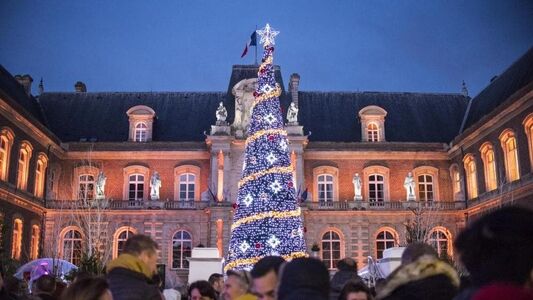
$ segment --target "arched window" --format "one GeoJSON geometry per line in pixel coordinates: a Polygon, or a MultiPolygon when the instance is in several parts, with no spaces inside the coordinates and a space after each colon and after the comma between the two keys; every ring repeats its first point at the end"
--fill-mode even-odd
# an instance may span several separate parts
{"type": "Polygon", "coordinates": [[[81,200],[93,200],[95,196],[94,191],[94,185],[95,183],[94,176],[89,174],[84,174],[79,176],[79,180],[78,199],[81,200]]]}
{"type": "Polygon", "coordinates": [[[463,159],[465,171],[466,171],[466,176],[468,192],[468,199],[473,199],[477,197],[478,196],[477,179],[476,164],[474,156],[471,154],[467,154],[463,159]]]}
{"type": "Polygon", "coordinates": [[[432,201],[434,200],[434,196],[433,177],[430,175],[425,174],[421,175],[418,175],[418,186],[419,200],[422,201],[432,201]]]}
{"type": "Polygon", "coordinates": [[[378,142],[379,140],[379,129],[378,125],[372,122],[373,123],[369,123],[367,127],[367,132],[368,142],[378,142]]]}
{"type": "Polygon", "coordinates": [[[395,237],[396,233],[390,230],[381,230],[376,236],[376,258],[379,259],[383,258],[383,251],[386,249],[391,248],[396,246],[397,244],[395,237]]]}
{"type": "Polygon", "coordinates": [[[35,183],[34,194],[37,198],[41,198],[44,194],[45,174],[48,163],[48,160],[45,154],[41,153],[39,153],[37,161],[35,179],[35,183]]]}
{"type": "Polygon", "coordinates": [[[17,174],[17,188],[24,190],[27,188],[27,184],[29,167],[30,161],[32,154],[33,147],[27,142],[22,142],[21,147],[19,153],[18,165],[17,174]]]}
{"type": "Polygon", "coordinates": [[[318,175],[317,179],[318,201],[324,202],[325,201],[333,201],[333,177],[332,175],[324,174],[320,174],[322,175],[318,175]]]}
{"type": "Polygon", "coordinates": [[[336,269],[337,262],[341,259],[341,239],[338,233],[332,230],[325,233],[322,237],[322,260],[330,270],[336,269]]]}
{"type": "Polygon", "coordinates": [[[12,241],[11,258],[17,260],[21,259],[22,243],[23,227],[23,223],[21,219],[18,218],[14,220],[13,228],[12,241]]]}
{"type": "Polygon", "coordinates": [[[194,174],[190,173],[184,173],[179,176],[179,200],[182,201],[187,200],[191,200],[191,201],[195,199],[195,187],[196,179],[194,174]]]}
{"type": "Polygon", "coordinates": [[[135,124],[135,136],[134,141],[139,142],[146,142],[147,140],[147,134],[148,128],[146,124],[142,122],[135,124]]]}
{"type": "Polygon", "coordinates": [[[77,229],[70,228],[62,235],[62,251],[61,251],[63,259],[70,262],[75,265],[79,265],[81,260],[82,252],[82,237],[81,233],[77,229]]]}
{"type": "Polygon", "coordinates": [[[525,118],[523,122],[524,128],[528,141],[528,145],[530,161],[530,165],[532,172],[533,170],[533,113],[531,113],[525,118]]]}
{"type": "Polygon", "coordinates": [[[0,132],[0,180],[6,181],[7,179],[9,167],[10,155],[14,139],[14,135],[11,129],[4,127],[0,132]]]}
{"type": "Polygon", "coordinates": [[[174,234],[172,241],[172,269],[189,269],[189,261],[185,258],[191,257],[192,242],[192,238],[189,232],[181,230],[174,234]]]}
{"type": "Polygon", "coordinates": [[[127,239],[135,234],[135,230],[133,228],[129,227],[123,227],[118,229],[115,235],[114,250],[113,257],[117,257],[123,252],[125,243],[126,243],[127,239]]]}
{"type": "Polygon", "coordinates": [[[388,168],[383,166],[375,165],[373,166],[369,166],[363,169],[363,174],[364,190],[365,188],[364,195],[365,199],[370,202],[369,206],[376,206],[383,205],[383,201],[389,201],[390,197],[388,184],[389,180],[389,175],[390,173],[388,168]]]}
{"type": "Polygon", "coordinates": [[[373,174],[368,177],[368,201],[371,202],[383,202],[385,198],[384,187],[384,177],[381,175],[377,174],[373,174]]]}
{"type": "Polygon", "coordinates": [[[451,241],[451,237],[444,228],[435,228],[430,232],[428,241],[436,250],[439,255],[440,256],[444,254],[450,255],[451,253],[451,247],[450,243],[451,241]]]}
{"type": "Polygon", "coordinates": [[[495,190],[497,188],[497,184],[495,156],[492,145],[487,142],[482,145],[480,149],[482,161],[483,161],[484,167],[485,180],[486,190],[489,191],[495,190]]]}
{"type": "Polygon", "coordinates": [[[131,174],[133,175],[129,175],[129,183],[128,198],[130,201],[139,200],[143,200],[144,198],[144,175],[140,174],[131,174]]]}
{"type": "Polygon", "coordinates": [[[513,131],[509,129],[503,131],[500,137],[501,146],[503,150],[505,163],[506,173],[507,178],[508,182],[511,182],[520,179],[519,165],[517,147],[517,143],[515,135],[513,131]]]}
{"type": "Polygon", "coordinates": [[[454,195],[455,195],[461,192],[461,179],[459,171],[457,165],[454,165],[451,169],[451,175],[452,181],[453,187],[452,185],[454,195]]]}
{"type": "Polygon", "coordinates": [[[38,257],[39,252],[40,234],[40,227],[37,225],[33,225],[32,228],[31,238],[30,253],[30,259],[37,259],[38,257]]]}

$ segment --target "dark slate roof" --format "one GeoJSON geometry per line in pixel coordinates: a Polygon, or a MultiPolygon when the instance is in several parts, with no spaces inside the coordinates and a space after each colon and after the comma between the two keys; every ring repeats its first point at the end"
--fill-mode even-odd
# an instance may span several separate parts
{"type": "Polygon", "coordinates": [[[304,132],[312,131],[309,141],[354,142],[361,142],[361,125],[358,114],[361,109],[370,105],[376,105],[387,111],[385,119],[385,135],[386,141],[399,142],[449,142],[457,135],[469,100],[460,94],[389,93],[377,92],[299,92],[299,123],[304,126],[304,132]]]}
{"type": "Polygon", "coordinates": [[[43,124],[45,123],[39,104],[34,97],[27,95],[24,89],[14,77],[0,64],[0,91],[6,99],[7,101],[11,101],[11,104],[19,105],[23,109],[31,116],[43,124]]]}
{"type": "Polygon", "coordinates": [[[154,141],[205,141],[204,131],[210,132],[210,126],[216,122],[215,112],[219,102],[224,100],[226,94],[221,92],[117,92],[115,93],[44,93],[40,96],[39,100],[48,119],[50,129],[64,142],[76,142],[83,138],[89,139],[94,138],[99,142],[124,141],[128,140],[129,122],[126,113],[129,108],[138,105],[146,105],[155,111],[157,117],[154,121],[153,136],[154,141]]]}
{"type": "Polygon", "coordinates": [[[468,114],[463,131],[491,112],[497,107],[522,88],[533,82],[533,47],[514,63],[502,74],[493,81],[473,99],[468,114]]]}

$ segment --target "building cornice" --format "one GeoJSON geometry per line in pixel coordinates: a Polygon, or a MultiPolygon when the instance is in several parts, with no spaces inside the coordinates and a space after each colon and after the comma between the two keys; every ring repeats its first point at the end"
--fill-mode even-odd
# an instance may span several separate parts
{"type": "Polygon", "coordinates": [[[210,159],[209,152],[204,150],[202,151],[159,151],[156,150],[152,151],[69,151],[66,155],[66,159],[81,160],[90,158],[93,159],[136,159],[134,160],[144,159],[148,160],[151,159],[166,160],[164,159],[173,160],[192,160],[196,159],[201,160],[206,160],[210,159]]]}
{"type": "Polygon", "coordinates": [[[353,151],[339,150],[337,151],[333,150],[327,151],[313,150],[308,148],[308,149],[304,151],[303,157],[307,160],[333,160],[337,159],[342,160],[443,160],[448,161],[449,159],[447,152],[412,151],[353,151]]]}

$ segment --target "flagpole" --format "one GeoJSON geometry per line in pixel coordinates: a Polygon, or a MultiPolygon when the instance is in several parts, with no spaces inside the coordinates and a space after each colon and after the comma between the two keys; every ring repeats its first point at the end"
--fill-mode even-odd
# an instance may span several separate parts
{"type": "MultiPolygon", "coordinates": [[[[257,41],[255,44],[255,65],[258,65],[257,60],[257,41]]],[[[255,29],[257,33],[257,25],[254,27],[256,27],[255,29]]]]}

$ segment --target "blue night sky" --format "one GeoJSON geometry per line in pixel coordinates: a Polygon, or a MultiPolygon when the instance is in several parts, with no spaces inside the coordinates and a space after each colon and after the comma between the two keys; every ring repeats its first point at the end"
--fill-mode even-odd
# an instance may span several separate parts
{"type": "Polygon", "coordinates": [[[291,72],[301,74],[300,90],[347,91],[449,92],[460,92],[461,81],[465,79],[472,97],[480,92],[494,75],[501,73],[533,45],[533,1],[521,0],[483,1],[318,1],[312,0],[290,1],[212,1],[194,0],[170,1],[56,1],[2,0],[0,4],[0,63],[13,74],[29,74],[34,78],[33,91],[37,92],[38,81],[43,76],[46,91],[74,91],[74,83],[79,80],[85,82],[89,91],[223,91],[227,89],[232,65],[253,63],[253,48],[243,60],[240,56],[246,42],[256,25],[261,28],[268,22],[281,33],[276,40],[275,63],[281,66],[286,85],[291,72]]]}

